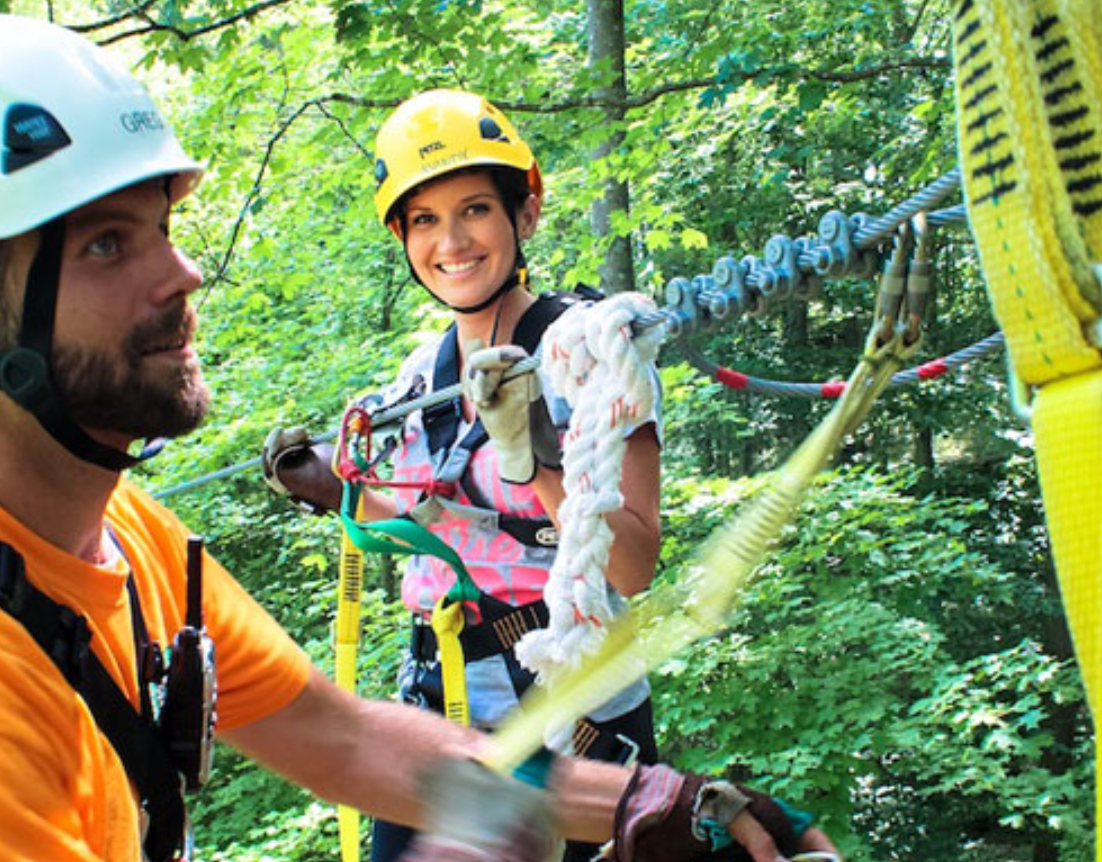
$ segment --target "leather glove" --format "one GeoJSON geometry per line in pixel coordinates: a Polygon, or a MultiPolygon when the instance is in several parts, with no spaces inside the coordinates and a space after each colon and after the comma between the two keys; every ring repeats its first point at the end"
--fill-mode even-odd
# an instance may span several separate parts
{"type": "Polygon", "coordinates": [[[556,844],[549,793],[511,777],[501,775],[474,761],[449,760],[438,762],[434,768],[419,777],[418,792],[426,810],[428,825],[426,830],[417,834],[413,842],[400,858],[400,862],[541,862],[550,858],[556,844]]]}
{"type": "Polygon", "coordinates": [[[287,497],[301,509],[311,514],[320,515],[339,508],[340,486],[330,467],[332,447],[322,444],[314,444],[305,428],[300,425],[289,428],[274,428],[265,439],[261,460],[265,482],[276,492],[287,497]]]}
{"type": "Polygon", "coordinates": [[[515,484],[526,484],[535,477],[538,464],[554,469],[561,469],[561,454],[558,435],[551,420],[538,375],[534,369],[507,380],[502,380],[505,372],[529,356],[523,348],[513,345],[484,348],[478,339],[468,343],[468,356],[463,378],[463,392],[474,404],[481,420],[498,453],[499,471],[503,480],[515,484]]]}
{"type": "Polygon", "coordinates": [[[732,843],[714,850],[715,844],[727,842],[726,826],[745,809],[770,833],[781,854],[791,856],[798,849],[798,837],[785,810],[767,795],[751,789],[691,773],[682,775],[663,765],[638,767],[621,799],[615,815],[613,840],[600,858],[614,862],[700,862],[715,860],[735,862],[754,862],[743,846],[732,843]]]}

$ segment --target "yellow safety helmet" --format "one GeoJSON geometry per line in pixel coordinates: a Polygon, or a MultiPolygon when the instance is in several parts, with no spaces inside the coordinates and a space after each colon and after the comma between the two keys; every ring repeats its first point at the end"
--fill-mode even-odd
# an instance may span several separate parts
{"type": "Polygon", "coordinates": [[[423,182],[464,168],[480,166],[513,168],[526,173],[530,192],[542,196],[542,178],[535,157],[503,113],[483,97],[464,91],[437,89],[418,94],[399,105],[383,124],[376,137],[375,202],[380,220],[401,239],[401,231],[393,209],[401,197],[423,182]]]}

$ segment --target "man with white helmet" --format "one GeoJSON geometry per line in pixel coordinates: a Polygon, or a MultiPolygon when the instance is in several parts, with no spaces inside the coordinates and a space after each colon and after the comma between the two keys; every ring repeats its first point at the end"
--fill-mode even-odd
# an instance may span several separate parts
{"type": "MultiPolygon", "coordinates": [[[[143,88],[105,52],[60,27],[0,14],[0,656],[0,858],[7,860],[162,862],[187,856],[182,786],[198,788],[209,769],[210,733],[319,795],[416,828],[427,825],[419,777],[442,759],[474,758],[486,743],[479,735],[412,708],[359,700],[330,684],[280,628],[195,541],[177,519],[122,477],[120,471],[155,451],[157,438],[187,433],[201,422],[209,399],[192,341],[197,321],[189,300],[202,281],[196,266],[170,242],[170,208],[193,189],[202,171],[183,151],[143,88]],[[142,438],[150,443],[135,455],[129,446],[142,438]]],[[[554,813],[564,833],[593,842],[616,837],[615,858],[626,860],[696,858],[708,848],[689,833],[700,788],[715,785],[659,767],[631,773],[618,767],[562,761],[555,773],[554,813]]],[[[759,862],[797,846],[787,820],[766,797],[731,790],[717,820],[759,862]]],[[[476,860],[536,860],[551,820],[490,829],[461,858],[476,860]]],[[[429,844],[422,858],[460,858],[429,844]]],[[[825,846],[811,829],[800,846],[825,846]]]]}

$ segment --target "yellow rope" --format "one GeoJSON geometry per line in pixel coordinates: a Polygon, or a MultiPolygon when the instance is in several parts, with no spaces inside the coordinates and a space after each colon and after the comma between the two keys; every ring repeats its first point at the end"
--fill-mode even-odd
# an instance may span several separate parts
{"type": "MultiPolygon", "coordinates": [[[[1095,266],[1102,258],[1102,11],[1097,0],[966,0],[957,4],[954,28],[959,141],[969,215],[994,309],[1006,337],[1014,372],[1034,389],[1033,427],[1046,512],[1062,594],[1094,718],[1102,707],[1102,445],[1102,356],[1099,352],[1100,283],[1095,266]]],[[[1098,781],[1098,807],[1102,811],[1102,785],[1098,781]]],[[[1101,842],[1095,858],[1102,862],[1101,842]]]]}
{"type": "Polygon", "coordinates": [[[852,431],[918,343],[904,347],[902,333],[882,347],[872,342],[832,411],[779,470],[746,509],[714,532],[684,580],[655,586],[629,612],[613,620],[600,647],[573,668],[560,671],[545,686],[527,693],[520,708],[507,717],[493,738],[495,746],[486,764],[505,773],[513,770],[538,748],[546,735],[559,736],[610,696],[690,643],[721,628],[750,577],[764,559],[771,544],[794,514],[813,478],[831,458],[844,437],[852,431]]]}

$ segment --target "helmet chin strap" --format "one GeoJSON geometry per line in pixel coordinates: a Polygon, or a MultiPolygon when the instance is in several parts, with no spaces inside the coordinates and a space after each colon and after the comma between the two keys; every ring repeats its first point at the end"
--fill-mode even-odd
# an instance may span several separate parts
{"type": "Polygon", "coordinates": [[[0,389],[37,419],[40,425],[61,445],[78,458],[113,472],[118,472],[152,456],[163,447],[164,441],[153,441],[136,457],[102,444],[90,437],[69,415],[50,378],[49,365],[65,235],[64,216],[45,224],[40,230],[41,244],[28,274],[24,297],[24,306],[18,344],[0,355],[0,389]]]}

